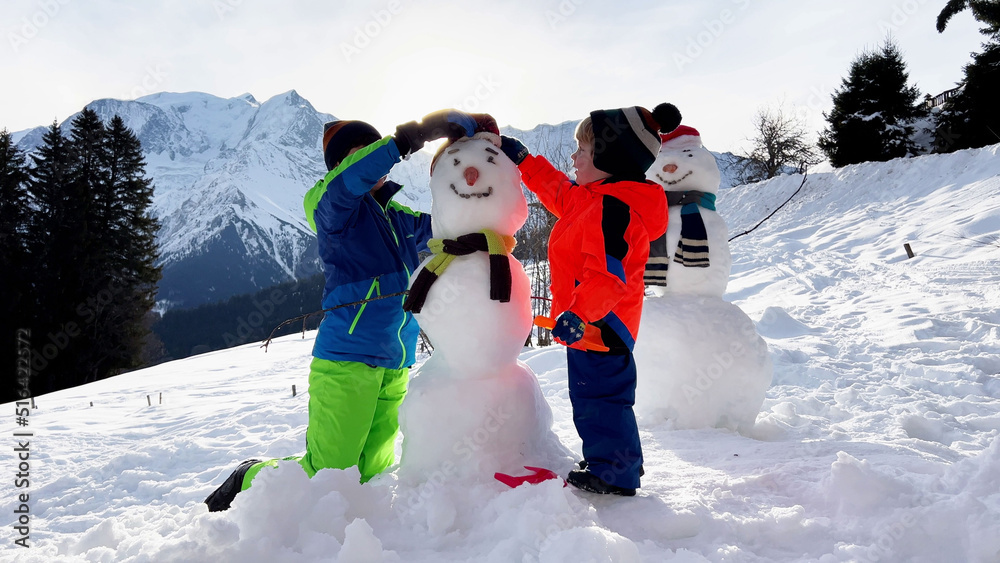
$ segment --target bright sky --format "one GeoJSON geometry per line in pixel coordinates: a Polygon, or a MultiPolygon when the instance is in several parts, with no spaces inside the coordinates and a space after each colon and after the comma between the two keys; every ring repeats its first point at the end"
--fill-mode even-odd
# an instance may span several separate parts
{"type": "Polygon", "coordinates": [[[708,148],[719,151],[740,149],[752,132],[750,122],[757,108],[782,102],[818,132],[831,105],[830,97],[859,51],[879,44],[890,31],[903,51],[912,83],[931,95],[950,88],[962,77],[961,68],[984,39],[969,12],[958,15],[943,34],[937,34],[933,22],[946,0],[842,0],[836,3],[795,0],[615,0],[497,0],[485,3],[454,0],[382,0],[350,2],[251,0],[6,0],[0,6],[0,77],[0,127],[16,131],[65,119],[93,100],[106,97],[133,98],[160,91],[199,91],[230,98],[249,91],[260,101],[294,88],[319,110],[341,117],[367,120],[386,134],[397,124],[446,106],[494,114],[500,124],[524,128],[582,118],[595,109],[672,102],[680,108],[687,124],[699,129],[708,148]]]}

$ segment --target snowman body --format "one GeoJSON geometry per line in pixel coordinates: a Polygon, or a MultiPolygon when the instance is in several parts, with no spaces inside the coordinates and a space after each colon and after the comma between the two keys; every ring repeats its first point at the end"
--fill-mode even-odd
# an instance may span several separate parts
{"type": "MultiPolygon", "coordinates": [[[[558,466],[566,463],[566,452],[551,430],[552,416],[532,369],[517,360],[532,326],[529,280],[521,264],[512,256],[508,257],[511,273],[511,294],[509,303],[490,299],[490,257],[485,251],[455,257],[428,291],[423,307],[415,317],[434,347],[432,355],[416,372],[400,412],[403,446],[399,475],[403,480],[427,481],[443,470],[452,478],[492,478],[494,472],[522,474],[524,465],[558,466]]],[[[528,211],[516,166],[488,139],[462,139],[449,146],[434,165],[431,178],[433,237],[451,239],[486,229],[512,237],[527,219],[528,211]]],[[[426,260],[411,280],[428,264],[426,260]]]]}
{"type": "MultiPolygon", "coordinates": [[[[708,249],[706,264],[689,265],[676,261],[678,244],[681,239],[686,216],[681,214],[686,204],[675,204],[668,206],[668,227],[664,238],[654,242],[651,249],[650,265],[659,264],[659,272],[666,265],[666,280],[665,289],[656,289],[657,293],[678,293],[723,296],[728,283],[732,262],[728,241],[728,228],[720,214],[714,210],[699,205],[698,212],[704,224],[708,249]]],[[[720,171],[713,155],[702,144],[698,135],[683,135],[663,142],[657,157],[647,173],[647,178],[661,185],[667,193],[668,199],[680,198],[686,191],[691,194],[686,200],[697,203],[698,199],[693,192],[716,195],[721,181],[720,171]]]]}

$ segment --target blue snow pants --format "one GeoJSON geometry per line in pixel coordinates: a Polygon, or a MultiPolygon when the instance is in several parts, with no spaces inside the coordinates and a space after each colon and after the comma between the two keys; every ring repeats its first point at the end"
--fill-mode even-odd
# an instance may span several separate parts
{"type": "Polygon", "coordinates": [[[607,483],[624,488],[636,488],[640,487],[639,470],[643,462],[637,425],[633,409],[636,387],[636,366],[632,353],[613,354],[582,351],[568,348],[567,353],[569,391],[575,425],[583,443],[583,455],[588,464],[587,470],[607,483]]]}

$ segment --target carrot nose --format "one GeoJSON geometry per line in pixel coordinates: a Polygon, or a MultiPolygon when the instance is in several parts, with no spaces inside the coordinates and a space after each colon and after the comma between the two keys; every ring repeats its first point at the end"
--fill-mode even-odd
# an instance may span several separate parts
{"type": "Polygon", "coordinates": [[[468,186],[473,186],[476,182],[479,176],[479,172],[477,168],[469,166],[464,171],[464,176],[468,186]]]}
{"type": "Polygon", "coordinates": [[[667,173],[675,173],[678,168],[678,166],[674,164],[667,164],[663,166],[663,171],[667,173]]]}

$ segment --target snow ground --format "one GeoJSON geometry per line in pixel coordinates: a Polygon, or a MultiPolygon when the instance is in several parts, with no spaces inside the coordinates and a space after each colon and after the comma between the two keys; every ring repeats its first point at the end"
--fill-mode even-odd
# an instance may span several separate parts
{"type": "MultiPolygon", "coordinates": [[[[759,229],[732,242],[734,267],[726,298],[748,313],[771,349],[775,375],[754,429],[743,434],[718,429],[673,430],[668,422],[641,426],[646,474],[636,499],[595,497],[554,482],[510,490],[484,475],[480,483],[455,483],[436,477],[419,487],[403,486],[391,471],[362,487],[354,470],[320,472],[311,482],[293,463],[265,472],[227,513],[209,514],[201,502],[243,458],[293,456],[304,449],[311,334],[281,338],[265,353],[254,345],[205,354],[37,398],[30,418],[30,488],[14,488],[16,427],[12,404],[0,426],[8,453],[0,505],[13,525],[18,493],[30,493],[30,549],[13,544],[19,533],[8,525],[0,547],[1,561],[492,561],[820,561],[1000,561],[1000,147],[848,167],[811,175],[799,195],[759,229]],[[902,244],[909,242],[917,256],[907,260],[902,244]]],[[[750,228],[797,189],[801,176],[783,176],[764,183],[724,190],[717,206],[734,234],[750,228]]],[[[535,372],[554,415],[554,431],[568,448],[580,452],[567,396],[564,351],[551,347],[527,350],[520,356],[535,372]]]]}

